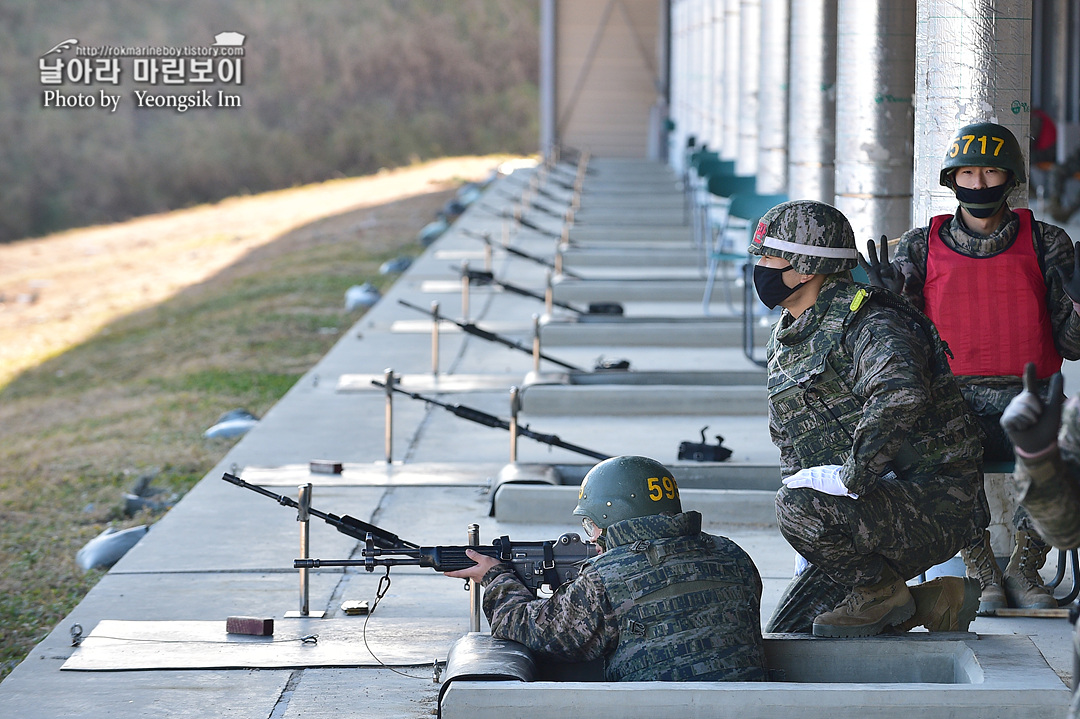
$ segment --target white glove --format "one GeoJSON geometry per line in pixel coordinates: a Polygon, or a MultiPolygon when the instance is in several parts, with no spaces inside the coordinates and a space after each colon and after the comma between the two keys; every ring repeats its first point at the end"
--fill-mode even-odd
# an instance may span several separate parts
{"type": "Polygon", "coordinates": [[[795,556],[794,571],[793,578],[796,578],[802,574],[810,565],[809,561],[805,559],[802,555],[796,552],[795,556]]]}
{"type": "Polygon", "coordinates": [[[783,484],[790,489],[808,487],[820,492],[834,496],[846,496],[853,499],[858,499],[858,495],[849,492],[840,479],[841,465],[824,465],[809,468],[805,468],[782,480],[783,484]]]}

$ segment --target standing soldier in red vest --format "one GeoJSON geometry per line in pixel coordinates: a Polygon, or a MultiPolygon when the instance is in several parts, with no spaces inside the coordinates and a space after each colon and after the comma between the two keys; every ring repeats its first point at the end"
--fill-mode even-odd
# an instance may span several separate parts
{"type": "MultiPolygon", "coordinates": [[[[1048,379],[1061,368],[1063,359],[1080,359],[1080,307],[1065,288],[1073,272],[1074,246],[1063,229],[1034,219],[1030,209],[1009,209],[1007,199],[1012,190],[1026,181],[1024,158],[1015,136],[1004,126],[985,122],[963,126],[948,146],[940,174],[940,184],[953,190],[960,204],[955,214],[934,216],[929,226],[910,230],[900,238],[895,262],[890,265],[884,237],[878,258],[872,240],[869,244],[870,263],[866,267],[872,283],[900,292],[932,319],[952,353],[951,368],[984,432],[984,461],[1013,461],[1013,446],[998,422],[1009,401],[1021,391],[1025,363],[1035,361],[1039,390],[1045,394],[1048,379]]],[[[978,578],[982,587],[980,614],[989,614],[1009,605],[1021,608],[1050,608],[1058,605],[1038,575],[1049,549],[1021,507],[1014,516],[1016,545],[1004,574],[997,564],[986,532],[982,540],[961,552],[969,575],[978,578]]]]}

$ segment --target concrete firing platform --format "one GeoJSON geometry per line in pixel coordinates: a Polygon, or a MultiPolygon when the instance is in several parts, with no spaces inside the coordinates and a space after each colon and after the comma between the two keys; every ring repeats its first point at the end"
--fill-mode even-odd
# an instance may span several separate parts
{"type": "MultiPolygon", "coordinates": [[[[721,346],[738,346],[742,343],[744,330],[742,316],[701,316],[672,318],[650,317],[574,318],[556,319],[550,318],[541,321],[540,335],[544,347],[582,346],[652,346],[709,348],[721,346]]],[[[771,327],[754,322],[754,341],[756,346],[764,347],[771,332],[771,327]]]]}
{"type": "Polygon", "coordinates": [[[768,682],[639,683],[539,682],[454,682],[444,693],[440,710],[442,718],[501,719],[516,707],[530,707],[542,716],[608,715],[616,706],[620,717],[647,719],[658,716],[679,716],[687,719],[801,717],[865,716],[908,719],[916,712],[955,719],[984,719],[1014,717],[1059,719],[1067,709],[1070,695],[1027,637],[982,637],[971,639],[957,638],[917,641],[906,637],[839,640],[765,638],[768,668],[787,678],[768,682]]]}
{"type": "MultiPolygon", "coordinates": [[[[563,231],[561,220],[531,212],[540,230],[521,227],[502,217],[536,171],[522,168],[487,191],[482,201],[497,213],[471,207],[265,416],[85,597],[0,685],[0,714],[6,719],[181,717],[416,719],[436,714],[438,691],[429,666],[393,671],[379,666],[317,667],[318,662],[279,661],[285,668],[213,669],[213,647],[184,646],[194,660],[189,669],[148,668],[123,671],[61,671],[75,654],[70,629],[81,624],[84,636],[113,622],[213,623],[234,615],[272,617],[282,640],[299,631],[319,633],[320,619],[285,619],[299,604],[298,557],[300,527],[294,510],[220,479],[228,471],[279,494],[295,497],[297,485],[311,482],[314,508],[371,522],[421,545],[465,544],[469,524],[479,524],[482,542],[501,535],[527,540],[551,539],[580,527],[567,510],[592,459],[521,438],[517,443],[517,463],[541,467],[540,478],[558,476],[552,487],[498,482],[510,462],[510,435],[403,397],[394,397],[390,462],[386,454],[385,395],[360,386],[391,368],[417,389],[503,417],[509,416],[507,383],[532,371],[532,357],[443,327],[438,378],[433,377],[429,322],[396,302],[400,298],[424,307],[436,298],[444,316],[466,315],[457,268],[463,260],[478,268],[490,261],[494,276],[543,293],[546,268],[496,249],[488,260],[477,240],[460,232],[487,233],[537,255],[552,258],[563,231]],[[338,475],[311,471],[312,460],[342,463],[338,475]]],[[[562,684],[554,688],[540,684],[472,687],[463,682],[449,686],[443,715],[509,717],[542,715],[654,717],[908,715],[1062,717],[1071,673],[1071,626],[1063,619],[977,618],[963,638],[945,637],[930,650],[925,632],[882,642],[785,640],[775,646],[809,653],[797,664],[821,668],[827,655],[845,654],[838,672],[858,672],[858,683],[787,681],[751,686],[562,684]],[[906,674],[873,662],[892,656],[905,671],[971,645],[984,677],[982,683],[898,682],[906,674]]],[[[683,488],[686,507],[703,511],[705,531],[728,536],[750,553],[763,579],[762,618],[769,618],[792,574],[794,553],[776,530],[770,506],[779,478],[777,449],[770,443],[765,415],[722,415],[720,406],[682,415],[571,413],[521,417],[531,428],[607,454],[646,454],[672,466],[683,488]],[[680,441],[700,441],[702,427],[709,442],[718,433],[735,455],[714,466],[676,460],[680,441]]],[[[375,599],[384,573],[352,569],[314,569],[309,576],[310,607],[327,612],[324,634],[351,656],[363,656],[365,639],[374,651],[441,661],[444,639],[468,627],[468,600],[460,582],[417,567],[394,567],[385,596],[368,621],[343,615],[344,602],[375,599]]],[[[752,370],[739,345],[726,340],[677,343],[670,331],[702,332],[700,293],[681,301],[626,290],[625,319],[595,326],[592,343],[567,342],[552,353],[587,368],[599,357],[626,357],[637,371],[752,370]],[[631,325],[635,318],[652,318],[633,328],[634,340],[620,339],[609,328],[631,325]]],[[[582,207],[632,206],[642,192],[682,198],[669,169],[651,163],[594,159],[586,176],[582,207]]],[[[525,339],[544,303],[511,293],[471,287],[467,317],[525,339]]],[[[689,226],[581,224],[568,228],[570,242],[690,242],[689,226]]],[[[317,520],[310,525],[310,556],[328,559],[356,556],[358,541],[317,520]]],[[[1066,389],[1080,389],[1074,363],[1066,363],[1066,389]]],[[[551,175],[571,184],[577,167],[567,165],[551,175]]],[[[552,195],[569,196],[551,184],[552,195]]]]}

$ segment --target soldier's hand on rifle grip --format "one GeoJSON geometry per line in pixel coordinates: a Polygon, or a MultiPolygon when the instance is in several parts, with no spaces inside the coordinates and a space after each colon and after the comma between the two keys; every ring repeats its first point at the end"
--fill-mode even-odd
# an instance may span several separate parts
{"type": "Polygon", "coordinates": [[[468,558],[477,563],[474,566],[459,570],[444,572],[444,575],[453,578],[470,579],[479,583],[489,570],[500,563],[497,559],[478,553],[471,549],[467,549],[465,553],[468,558]]]}
{"type": "Polygon", "coordinates": [[[867,245],[869,262],[859,253],[858,258],[859,264],[867,274],[871,285],[887,289],[898,294],[902,292],[905,282],[904,276],[889,261],[888,239],[886,235],[882,235],[880,241],[880,247],[876,247],[874,240],[868,240],[867,245]]]}
{"type": "Polygon", "coordinates": [[[1054,374],[1050,379],[1048,391],[1048,401],[1044,404],[1038,393],[1035,363],[1026,363],[1023,378],[1024,390],[1011,400],[1002,415],[1000,422],[1012,441],[1018,454],[1029,458],[1040,454],[1055,445],[1060,427],[1064,397],[1063,392],[1063,379],[1060,372],[1054,374]]]}
{"type": "Polygon", "coordinates": [[[1066,275],[1064,270],[1059,265],[1054,268],[1061,280],[1063,289],[1070,299],[1074,304],[1074,310],[1080,303],[1080,240],[1074,244],[1074,253],[1073,270],[1071,275],[1066,275]]]}

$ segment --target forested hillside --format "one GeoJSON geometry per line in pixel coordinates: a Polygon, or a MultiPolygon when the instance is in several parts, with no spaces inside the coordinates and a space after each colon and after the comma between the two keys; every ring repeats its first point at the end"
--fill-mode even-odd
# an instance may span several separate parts
{"type": "Polygon", "coordinates": [[[189,0],[183,3],[149,3],[138,0],[109,0],[93,3],[42,3],[31,0],[0,0],[0,242],[250,193],[372,171],[445,155],[536,151],[537,138],[538,4],[533,0],[322,0],[318,2],[189,0]],[[202,87],[150,85],[134,82],[131,57],[122,59],[118,84],[64,82],[60,87],[42,84],[40,62],[57,44],[73,38],[84,48],[106,45],[179,48],[211,45],[222,31],[244,34],[243,81],[206,86],[213,95],[220,89],[240,97],[240,107],[136,108],[135,89],[157,93],[197,93],[202,87]],[[66,94],[120,94],[115,111],[100,107],[45,107],[44,93],[51,88],[66,94]]]}

